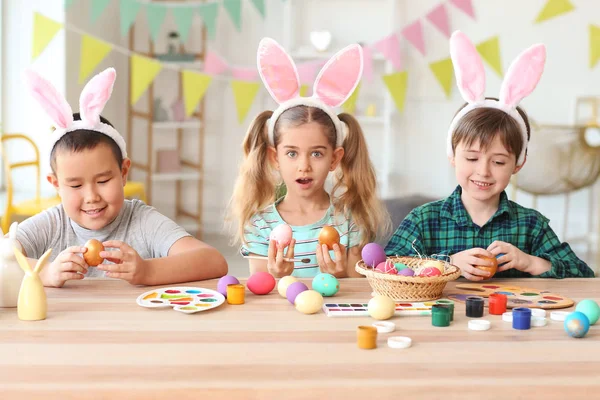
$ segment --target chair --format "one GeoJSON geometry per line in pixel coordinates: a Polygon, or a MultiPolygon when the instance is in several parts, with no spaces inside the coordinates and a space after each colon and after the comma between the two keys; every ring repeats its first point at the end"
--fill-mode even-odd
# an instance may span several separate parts
{"type": "Polygon", "coordinates": [[[6,174],[7,192],[7,198],[5,210],[0,223],[3,233],[8,232],[11,221],[13,215],[28,216],[32,216],[46,209],[54,206],[60,203],[60,197],[57,195],[53,197],[43,198],[41,196],[40,159],[39,151],[37,145],[28,137],[22,134],[4,134],[0,139],[0,146],[6,174]],[[14,190],[12,172],[18,168],[36,167],[36,191],[35,198],[17,203],[13,200],[14,190]],[[20,141],[24,141],[31,146],[34,151],[35,157],[31,160],[11,163],[6,148],[6,143],[10,141],[20,141]]]}

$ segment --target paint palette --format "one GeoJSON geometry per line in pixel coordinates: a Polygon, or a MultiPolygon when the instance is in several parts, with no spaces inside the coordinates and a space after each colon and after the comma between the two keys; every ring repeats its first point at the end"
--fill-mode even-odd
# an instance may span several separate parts
{"type": "Polygon", "coordinates": [[[508,285],[496,284],[487,283],[489,284],[459,284],[447,293],[445,293],[447,298],[459,302],[466,302],[467,296],[480,296],[486,298],[485,304],[487,307],[487,297],[493,293],[498,293],[507,295],[507,308],[523,307],[549,309],[557,309],[571,307],[574,303],[571,299],[546,291],[541,291],[538,289],[526,288],[508,285]]]}
{"type": "Polygon", "coordinates": [[[169,287],[152,290],[139,295],[136,301],[139,306],[150,308],[162,308],[171,307],[176,311],[188,314],[209,310],[217,307],[224,303],[225,297],[219,292],[209,289],[194,287],[169,287]]]}
{"type": "MultiPolygon", "coordinates": [[[[324,303],[323,310],[328,317],[352,317],[369,316],[368,309],[368,303],[358,302],[350,302],[346,303],[324,303]]],[[[431,315],[431,308],[437,302],[433,301],[434,302],[396,302],[395,316],[422,316],[431,315]]]]}

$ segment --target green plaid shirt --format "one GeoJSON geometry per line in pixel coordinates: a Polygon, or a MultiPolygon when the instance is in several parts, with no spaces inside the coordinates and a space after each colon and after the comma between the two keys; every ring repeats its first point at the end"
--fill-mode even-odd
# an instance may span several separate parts
{"type": "MultiPolygon", "coordinates": [[[[490,220],[482,227],[473,223],[461,200],[462,189],[459,185],[451,196],[443,200],[429,203],[415,209],[405,218],[388,243],[385,250],[387,255],[398,255],[403,256],[416,255],[413,244],[420,254],[442,258],[472,248],[486,248],[495,240],[511,243],[525,253],[551,261],[551,270],[540,275],[540,277],[565,278],[570,277],[594,277],[594,273],[589,266],[577,257],[567,243],[561,243],[549,224],[549,220],[537,211],[523,207],[509,200],[505,192],[500,195],[499,208],[490,220]]],[[[531,277],[531,275],[515,269],[498,272],[495,276],[501,278],[510,278],[531,277]]]]}

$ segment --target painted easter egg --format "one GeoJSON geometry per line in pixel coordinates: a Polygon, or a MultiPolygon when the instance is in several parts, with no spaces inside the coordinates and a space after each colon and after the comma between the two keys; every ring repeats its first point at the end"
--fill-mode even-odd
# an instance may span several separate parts
{"type": "Polygon", "coordinates": [[[286,296],[287,289],[289,286],[291,284],[298,281],[296,277],[290,275],[281,278],[278,283],[277,286],[278,293],[283,297],[285,298],[286,296]]]}
{"type": "Polygon", "coordinates": [[[438,268],[434,267],[427,267],[420,270],[419,276],[429,277],[440,276],[441,274],[440,270],[438,268]]]}
{"type": "Polygon", "coordinates": [[[333,250],[333,244],[339,244],[340,238],[338,231],[334,228],[330,226],[324,226],[320,231],[318,239],[319,245],[323,245],[323,244],[327,245],[329,250],[333,250]]]}
{"type": "Polygon", "coordinates": [[[397,274],[397,271],[393,263],[389,261],[386,261],[379,263],[375,269],[383,273],[396,274],[397,274]]]}
{"type": "Polygon", "coordinates": [[[319,311],[323,305],[324,302],[323,297],[321,294],[313,290],[307,290],[298,294],[295,300],[295,306],[297,310],[305,314],[313,314],[319,311]]]}
{"type": "Polygon", "coordinates": [[[267,272],[259,271],[251,275],[247,282],[247,286],[250,291],[255,294],[260,295],[265,295],[271,292],[274,288],[276,284],[275,278],[267,272]]]}
{"type": "Polygon", "coordinates": [[[281,224],[274,228],[270,235],[270,240],[275,240],[278,245],[286,247],[288,246],[292,239],[292,228],[287,224],[281,224]]]}
{"type": "Polygon", "coordinates": [[[298,281],[298,282],[291,283],[288,287],[286,291],[286,296],[288,300],[291,304],[294,304],[296,297],[302,292],[308,290],[308,287],[302,282],[298,281]]]}
{"type": "Polygon", "coordinates": [[[375,295],[368,303],[368,312],[371,317],[380,320],[385,320],[390,318],[394,315],[395,311],[395,301],[387,296],[379,295],[375,295]]]}
{"type": "Polygon", "coordinates": [[[587,333],[589,329],[590,325],[589,319],[587,317],[583,312],[576,311],[569,314],[565,319],[564,324],[564,328],[568,335],[575,338],[583,338],[587,333]]]}
{"type": "Polygon", "coordinates": [[[594,300],[586,299],[579,302],[576,307],[576,311],[578,311],[586,315],[589,321],[590,325],[594,325],[598,320],[600,316],[600,307],[594,300]]]}
{"type": "Polygon", "coordinates": [[[405,268],[399,271],[398,270],[398,275],[407,276],[414,276],[414,271],[410,268],[405,268]]]}
{"type": "Polygon", "coordinates": [[[476,268],[489,272],[490,274],[489,278],[490,278],[495,275],[497,271],[498,265],[497,259],[494,257],[488,257],[479,255],[475,257],[492,262],[493,266],[489,266],[479,265],[475,266],[476,268]]]}
{"type": "Polygon", "coordinates": [[[440,272],[440,274],[443,274],[445,270],[445,267],[443,262],[436,260],[428,260],[422,264],[421,265],[422,268],[437,268],[440,272]]]}
{"type": "Polygon", "coordinates": [[[408,268],[408,266],[402,263],[395,263],[394,266],[398,272],[404,269],[408,268]]]}
{"type": "Polygon", "coordinates": [[[326,273],[320,273],[313,278],[312,285],[312,289],[320,294],[325,297],[329,297],[334,296],[338,292],[339,288],[339,283],[338,279],[334,276],[330,274],[326,273]]]}
{"type": "Polygon", "coordinates": [[[105,250],[103,244],[99,241],[95,239],[91,239],[86,242],[84,247],[88,249],[84,254],[83,252],[83,257],[88,266],[92,266],[94,267],[100,264],[104,261],[104,258],[100,257],[99,253],[105,250]]]}
{"type": "Polygon", "coordinates": [[[364,262],[367,266],[375,268],[379,264],[386,261],[386,256],[383,247],[376,243],[367,243],[363,248],[361,252],[361,256],[364,262]]]}
{"type": "Polygon", "coordinates": [[[239,280],[235,277],[230,275],[226,275],[219,279],[219,280],[217,284],[217,291],[226,297],[227,297],[227,285],[232,284],[240,284],[239,280]]]}

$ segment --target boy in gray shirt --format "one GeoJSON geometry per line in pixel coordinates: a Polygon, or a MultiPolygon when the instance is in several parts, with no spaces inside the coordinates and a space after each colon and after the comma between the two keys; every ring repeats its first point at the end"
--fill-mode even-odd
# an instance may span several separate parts
{"type": "Polygon", "coordinates": [[[127,156],[125,142],[122,137],[100,113],[110,96],[116,73],[111,67],[92,78],[82,92],[80,100],[80,113],[73,114],[69,105],[52,85],[34,72],[28,72],[28,83],[32,94],[53,120],[57,128],[51,135],[49,159],[52,171],[47,178],[61,196],[61,204],[28,219],[19,225],[17,236],[26,256],[37,260],[49,247],[53,249],[49,266],[45,267],[40,275],[45,286],[62,287],[66,281],[91,276],[104,276],[123,279],[132,284],[157,285],[217,278],[227,274],[227,262],[217,250],[193,237],[174,222],[140,200],[124,200],[124,188],[131,163],[127,156]],[[94,268],[89,267],[82,256],[88,250],[83,246],[91,238],[102,242],[106,249],[98,254],[106,261],[94,268]]]}

